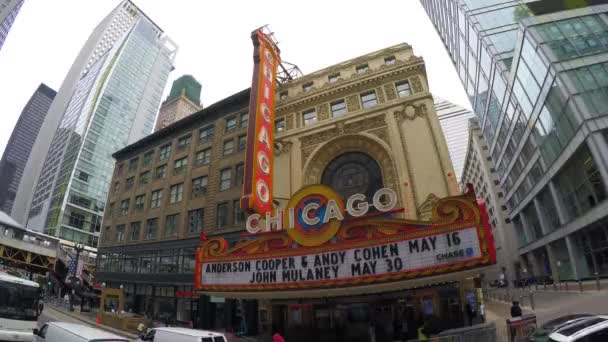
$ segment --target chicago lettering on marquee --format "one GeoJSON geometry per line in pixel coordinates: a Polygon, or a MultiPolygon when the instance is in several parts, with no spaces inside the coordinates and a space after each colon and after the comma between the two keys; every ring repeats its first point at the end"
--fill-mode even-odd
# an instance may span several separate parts
{"type": "Polygon", "coordinates": [[[433,211],[433,217],[428,221],[411,220],[391,217],[400,209],[394,209],[398,201],[396,192],[390,189],[379,189],[371,200],[356,194],[345,200],[332,189],[323,185],[310,185],[295,193],[284,211],[266,215],[265,222],[272,228],[268,231],[260,225],[261,215],[251,215],[249,225],[261,232],[244,235],[236,245],[229,247],[227,241],[220,237],[201,241],[196,257],[195,284],[197,291],[214,292],[298,290],[343,286],[355,286],[406,280],[477,268],[496,263],[496,252],[484,204],[476,200],[471,188],[467,194],[439,199],[433,211]],[[369,215],[372,206],[376,211],[369,215]]]}
{"type": "Polygon", "coordinates": [[[246,159],[244,173],[243,195],[241,199],[241,207],[245,212],[265,214],[273,208],[273,193],[272,189],[273,177],[274,137],[274,115],[276,80],[277,68],[280,62],[279,50],[271,38],[260,29],[253,32],[251,37],[254,45],[254,69],[251,90],[249,110],[249,124],[247,138],[246,159]]]}

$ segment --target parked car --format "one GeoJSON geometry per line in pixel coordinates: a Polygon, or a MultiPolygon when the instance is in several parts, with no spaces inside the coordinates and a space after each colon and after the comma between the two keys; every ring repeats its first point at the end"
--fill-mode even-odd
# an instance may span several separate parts
{"type": "Polygon", "coordinates": [[[51,322],[45,324],[39,329],[34,329],[35,342],[109,342],[129,342],[129,339],[95,328],[88,326],[79,324],[59,322],[51,322]]]}
{"type": "Polygon", "coordinates": [[[608,341],[608,316],[592,316],[585,318],[576,320],[572,323],[563,325],[555,331],[549,335],[549,342],[601,342],[608,341]]]}
{"type": "Polygon", "coordinates": [[[529,336],[529,340],[533,342],[545,342],[549,341],[549,336],[552,332],[557,330],[564,326],[574,323],[579,320],[592,316],[593,315],[587,314],[572,314],[568,315],[564,315],[544,323],[539,327],[529,336]]]}
{"type": "Polygon", "coordinates": [[[139,339],[139,341],[154,342],[227,342],[225,335],[216,332],[184,328],[170,327],[163,328],[158,328],[150,329],[145,336],[139,339]]]}

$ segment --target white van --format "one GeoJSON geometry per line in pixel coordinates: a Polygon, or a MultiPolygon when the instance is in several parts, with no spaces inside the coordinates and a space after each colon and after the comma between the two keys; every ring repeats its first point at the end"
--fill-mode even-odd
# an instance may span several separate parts
{"type": "Polygon", "coordinates": [[[34,328],[35,342],[117,342],[129,342],[129,339],[117,335],[95,328],[79,324],[59,322],[51,322],[44,324],[39,330],[34,328]]]}
{"type": "Polygon", "coordinates": [[[184,328],[178,328],[169,327],[165,328],[156,328],[149,330],[147,334],[138,341],[155,342],[227,342],[226,338],[223,334],[211,331],[199,330],[184,328]]]}

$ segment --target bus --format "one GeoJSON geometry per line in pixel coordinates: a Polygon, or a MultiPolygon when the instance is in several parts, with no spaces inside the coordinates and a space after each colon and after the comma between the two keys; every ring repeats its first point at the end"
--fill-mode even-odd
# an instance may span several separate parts
{"type": "Polygon", "coordinates": [[[40,288],[39,284],[33,281],[23,279],[0,271],[0,341],[33,341],[33,329],[36,328],[38,317],[40,313],[38,306],[40,295],[40,288]]]}

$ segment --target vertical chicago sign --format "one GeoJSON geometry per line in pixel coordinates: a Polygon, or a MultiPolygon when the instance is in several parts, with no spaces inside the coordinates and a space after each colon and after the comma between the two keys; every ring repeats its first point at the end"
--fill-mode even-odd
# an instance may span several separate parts
{"type": "Polygon", "coordinates": [[[279,50],[271,38],[260,29],[252,31],[252,39],[254,46],[254,68],[249,107],[249,123],[247,138],[247,146],[244,176],[243,195],[241,199],[241,208],[248,213],[257,213],[264,214],[272,211],[273,201],[272,191],[273,175],[274,111],[274,104],[277,68],[280,62],[279,50]]]}

